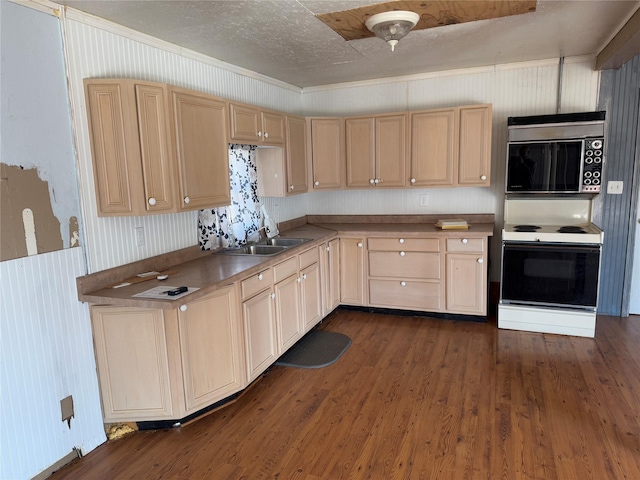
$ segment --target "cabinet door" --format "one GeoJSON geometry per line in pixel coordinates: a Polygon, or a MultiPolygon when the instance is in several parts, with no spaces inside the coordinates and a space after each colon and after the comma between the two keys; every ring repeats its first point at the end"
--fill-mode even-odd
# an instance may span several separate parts
{"type": "Polygon", "coordinates": [[[304,330],[308,331],[322,319],[322,312],[320,268],[318,263],[314,263],[300,272],[301,282],[301,296],[303,312],[304,326],[304,330]]]}
{"type": "Polygon", "coordinates": [[[141,157],[146,210],[155,213],[164,213],[176,211],[176,195],[174,191],[175,179],[175,161],[172,155],[169,134],[168,98],[166,85],[137,83],[135,87],[135,95],[137,110],[141,157]]]}
{"type": "Polygon", "coordinates": [[[407,170],[406,165],[407,157],[406,153],[407,147],[407,131],[406,127],[407,119],[407,114],[376,117],[375,128],[375,143],[376,173],[374,182],[377,187],[404,187],[406,184],[407,170]]]}
{"type": "Polygon", "coordinates": [[[274,301],[275,295],[271,288],[244,302],[243,307],[243,315],[245,331],[245,345],[247,356],[247,364],[248,382],[252,381],[277,359],[279,355],[278,342],[274,312],[274,301]]]}
{"type": "Polygon", "coordinates": [[[491,152],[492,109],[491,105],[460,107],[460,122],[459,165],[458,184],[466,186],[490,186],[491,152]]]}
{"type": "Polygon", "coordinates": [[[135,107],[131,101],[130,84],[125,81],[96,79],[92,80],[84,79],[85,87],[95,184],[97,199],[98,215],[135,215],[141,210],[142,194],[139,142],[135,107]]]}
{"type": "Polygon", "coordinates": [[[364,239],[360,238],[340,238],[340,291],[341,303],[356,305],[364,305],[364,260],[365,256],[364,239]]]}
{"type": "Polygon", "coordinates": [[[262,144],[273,145],[284,145],[285,141],[285,116],[276,112],[261,112],[262,136],[262,144]]]}
{"type": "Polygon", "coordinates": [[[172,93],[173,119],[175,132],[176,156],[178,163],[182,211],[215,207],[230,204],[229,162],[228,153],[226,114],[226,106],[225,102],[210,96],[181,89],[173,88],[172,93]]]}
{"type": "Polygon", "coordinates": [[[172,418],[173,410],[171,399],[170,382],[163,311],[142,308],[124,307],[92,306],[91,312],[96,358],[105,422],[135,421],[172,418]]]}
{"type": "Polygon", "coordinates": [[[229,103],[229,109],[230,121],[229,132],[231,141],[244,141],[254,145],[262,142],[262,129],[260,113],[258,109],[247,105],[229,103]]]}
{"type": "Polygon", "coordinates": [[[238,315],[235,290],[231,285],[208,296],[186,305],[186,310],[178,312],[178,319],[185,399],[186,411],[195,411],[235,393],[243,388],[245,375],[243,368],[244,350],[241,325],[238,315]]]}
{"type": "Polygon", "coordinates": [[[453,186],[457,171],[455,168],[457,160],[457,118],[456,109],[447,109],[412,113],[411,117],[411,185],[418,186],[453,186]]]}
{"type": "Polygon", "coordinates": [[[346,161],[347,187],[353,187],[358,188],[374,186],[375,178],[375,120],[372,116],[365,118],[351,118],[345,120],[346,161]]]}
{"type": "Polygon", "coordinates": [[[279,354],[283,353],[294,344],[302,336],[303,330],[303,324],[301,316],[300,297],[299,291],[301,280],[297,273],[275,285],[275,309],[278,328],[279,354]]]}
{"type": "Polygon", "coordinates": [[[322,286],[322,317],[324,318],[340,304],[340,240],[336,238],[326,243],[319,246],[321,263],[320,261],[322,286]]]}
{"type": "Polygon", "coordinates": [[[308,191],[307,180],[307,166],[305,138],[306,140],[305,123],[304,118],[286,116],[286,150],[287,168],[288,190],[289,195],[293,194],[304,193],[308,191]]]}
{"type": "Polygon", "coordinates": [[[446,286],[447,312],[454,313],[482,315],[486,315],[487,293],[487,267],[483,254],[465,254],[451,253],[446,255],[446,286]]]}
{"type": "Polygon", "coordinates": [[[326,189],[339,189],[343,187],[344,181],[344,147],[343,118],[314,118],[309,120],[310,129],[312,180],[313,189],[319,190],[326,189]]]}

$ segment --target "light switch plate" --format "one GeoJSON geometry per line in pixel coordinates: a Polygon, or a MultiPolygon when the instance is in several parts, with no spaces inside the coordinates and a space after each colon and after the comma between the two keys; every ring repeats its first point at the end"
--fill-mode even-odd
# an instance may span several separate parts
{"type": "Polygon", "coordinates": [[[74,418],[74,410],[72,394],[60,400],[62,421],[67,421],[70,427],[70,421],[73,416],[74,418]]]}
{"type": "Polygon", "coordinates": [[[607,193],[610,194],[622,194],[623,192],[623,182],[621,181],[608,181],[607,184],[607,193]]]}

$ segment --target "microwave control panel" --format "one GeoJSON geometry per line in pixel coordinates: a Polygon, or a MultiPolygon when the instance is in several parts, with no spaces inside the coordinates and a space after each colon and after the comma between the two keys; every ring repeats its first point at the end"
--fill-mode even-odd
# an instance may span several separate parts
{"type": "Polygon", "coordinates": [[[583,162],[583,174],[581,191],[587,193],[599,193],[601,189],[602,179],[602,169],[604,161],[604,140],[601,136],[596,138],[589,138],[585,139],[584,155],[583,162]]]}

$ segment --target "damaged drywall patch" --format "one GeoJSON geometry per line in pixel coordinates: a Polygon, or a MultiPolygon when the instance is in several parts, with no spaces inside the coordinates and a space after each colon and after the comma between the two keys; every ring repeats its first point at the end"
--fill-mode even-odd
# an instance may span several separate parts
{"type": "Polygon", "coordinates": [[[79,227],[78,220],[76,216],[72,216],[69,221],[69,244],[71,248],[79,246],[79,227]]]}
{"type": "Polygon", "coordinates": [[[34,252],[43,253],[60,250],[64,247],[60,230],[60,223],[53,213],[48,183],[40,178],[36,168],[26,169],[20,166],[12,166],[1,162],[0,166],[1,182],[1,197],[0,230],[2,234],[2,242],[0,242],[0,261],[28,256],[34,252]]]}

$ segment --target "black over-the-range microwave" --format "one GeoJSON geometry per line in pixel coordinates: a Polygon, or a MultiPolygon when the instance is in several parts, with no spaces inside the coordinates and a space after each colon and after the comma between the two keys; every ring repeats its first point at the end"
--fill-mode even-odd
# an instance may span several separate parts
{"type": "Polygon", "coordinates": [[[605,111],[520,117],[508,117],[508,138],[506,180],[505,193],[543,193],[563,194],[600,193],[604,160],[604,131],[605,111]]]}

